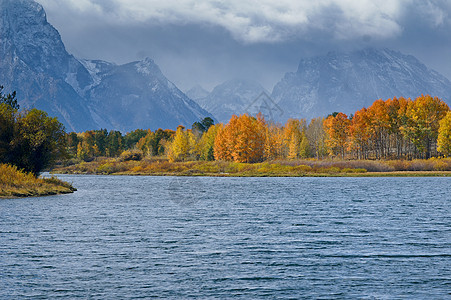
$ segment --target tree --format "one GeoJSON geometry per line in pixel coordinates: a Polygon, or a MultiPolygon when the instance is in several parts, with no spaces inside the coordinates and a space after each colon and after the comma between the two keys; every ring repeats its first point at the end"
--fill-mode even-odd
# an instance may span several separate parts
{"type": "Polygon", "coordinates": [[[365,107],[359,111],[356,112],[353,118],[349,127],[349,149],[354,152],[355,152],[358,159],[366,159],[368,155],[367,151],[370,137],[370,118],[365,107]]]}
{"type": "Polygon", "coordinates": [[[147,135],[148,131],[146,130],[141,129],[137,129],[128,133],[124,136],[124,145],[125,149],[131,149],[135,147],[139,140],[147,135]]]}
{"type": "Polygon", "coordinates": [[[209,128],[214,125],[214,120],[211,118],[209,117],[207,117],[203,119],[201,123],[205,129],[205,131],[208,131],[209,128]]]}
{"type": "Polygon", "coordinates": [[[136,145],[136,148],[141,150],[145,155],[154,156],[163,155],[166,150],[164,146],[167,142],[172,139],[175,134],[174,130],[164,130],[160,128],[154,132],[147,130],[147,135],[140,139],[136,145]]]}
{"type": "Polygon", "coordinates": [[[210,127],[214,125],[214,121],[212,118],[208,117],[206,117],[200,122],[196,122],[192,124],[192,131],[195,135],[200,136],[204,133],[207,132],[210,127]]]}
{"type": "Polygon", "coordinates": [[[283,129],[279,126],[274,125],[276,124],[269,124],[266,126],[265,143],[264,149],[265,153],[265,160],[273,160],[283,158],[284,154],[284,140],[283,129]]]}
{"type": "Polygon", "coordinates": [[[318,159],[322,158],[327,155],[327,149],[325,139],[326,141],[326,134],[324,130],[324,118],[316,118],[312,119],[306,130],[306,136],[309,143],[309,147],[312,154],[318,159]]]}
{"type": "Polygon", "coordinates": [[[327,136],[326,143],[329,149],[331,155],[335,155],[340,154],[343,160],[345,155],[345,151],[348,138],[348,128],[350,124],[350,120],[348,119],[347,115],[342,113],[338,113],[335,117],[332,115],[327,118],[324,122],[325,132],[326,130],[327,136]]]}
{"type": "Polygon", "coordinates": [[[406,110],[410,99],[406,99],[402,97],[398,98],[394,97],[393,100],[389,99],[386,102],[389,119],[389,123],[388,128],[393,141],[394,147],[395,145],[396,156],[398,159],[402,157],[405,144],[407,144],[403,134],[402,133],[402,128],[406,123],[406,110]]]}
{"type": "Polygon", "coordinates": [[[389,116],[387,107],[385,101],[378,99],[368,108],[366,113],[369,121],[369,131],[371,135],[372,147],[377,159],[384,157],[387,157],[389,150],[389,116]]]}
{"type": "Polygon", "coordinates": [[[305,137],[306,125],[306,121],[303,119],[289,119],[286,124],[284,128],[285,143],[287,151],[287,157],[291,159],[297,159],[300,155],[300,147],[302,140],[304,134],[305,137]]]}
{"type": "Polygon", "coordinates": [[[70,155],[70,156],[75,157],[77,156],[77,148],[80,141],[76,133],[74,132],[72,132],[66,135],[66,140],[67,150],[70,155]]]}
{"type": "Polygon", "coordinates": [[[420,152],[424,154],[425,158],[430,158],[434,143],[436,142],[438,137],[439,123],[440,120],[445,117],[449,109],[448,105],[437,97],[432,97],[428,95],[424,96],[422,95],[409,104],[406,114],[408,118],[407,125],[405,128],[406,133],[420,152]]]}
{"type": "Polygon", "coordinates": [[[120,131],[111,130],[108,135],[106,142],[106,155],[112,157],[114,157],[120,155],[123,151],[123,139],[122,135],[120,131]]]}
{"type": "Polygon", "coordinates": [[[169,147],[169,160],[173,162],[174,161],[182,161],[186,160],[189,156],[190,147],[190,143],[188,134],[182,129],[184,128],[179,126],[177,130],[173,140],[169,147]]]}
{"type": "Polygon", "coordinates": [[[448,111],[446,115],[439,123],[440,127],[439,126],[437,145],[438,145],[437,150],[447,156],[451,156],[451,111],[448,111]]]}
{"type": "MultiPolygon", "coordinates": [[[[218,124],[218,127],[217,132],[215,137],[214,148],[214,154],[215,160],[226,160],[224,161],[232,160],[232,157],[229,145],[230,137],[230,130],[226,130],[225,126],[221,123],[222,124],[218,124]]],[[[238,117],[232,115],[232,119],[229,123],[229,125],[232,120],[233,119],[238,117]]]]}
{"type": "Polygon", "coordinates": [[[13,153],[11,147],[11,143],[13,140],[15,135],[16,125],[17,110],[11,106],[5,103],[1,103],[0,106],[0,162],[11,162],[13,153]]]}
{"type": "Polygon", "coordinates": [[[234,115],[229,122],[224,128],[220,128],[215,139],[215,146],[214,151],[216,160],[232,160],[236,162],[242,162],[251,163],[263,161],[265,150],[265,137],[266,127],[265,122],[261,114],[254,117],[245,114],[238,117],[234,115]]]}
{"type": "Polygon", "coordinates": [[[13,109],[15,110],[19,110],[20,107],[16,98],[16,91],[14,91],[10,94],[4,95],[3,92],[4,87],[2,86],[0,86],[0,104],[4,103],[5,104],[9,106],[13,109]]]}
{"type": "Polygon", "coordinates": [[[208,131],[203,134],[200,140],[200,159],[208,161],[212,161],[215,159],[214,156],[214,145],[216,137],[217,134],[220,127],[220,125],[212,125],[208,130],[208,131]]]}
{"type": "Polygon", "coordinates": [[[195,160],[199,158],[198,147],[198,141],[194,134],[189,130],[185,131],[183,126],[179,126],[172,141],[169,145],[168,153],[168,157],[171,162],[178,161],[185,161],[189,159],[195,160]]]}
{"type": "Polygon", "coordinates": [[[299,157],[304,159],[310,157],[310,146],[305,132],[302,132],[301,137],[301,141],[299,147],[299,157]]]}
{"type": "Polygon", "coordinates": [[[52,164],[56,160],[67,156],[64,126],[55,118],[50,117],[44,112],[33,108],[31,111],[22,113],[18,115],[15,128],[15,132],[11,150],[13,154],[11,163],[28,172],[38,175],[44,169],[52,164]]]}

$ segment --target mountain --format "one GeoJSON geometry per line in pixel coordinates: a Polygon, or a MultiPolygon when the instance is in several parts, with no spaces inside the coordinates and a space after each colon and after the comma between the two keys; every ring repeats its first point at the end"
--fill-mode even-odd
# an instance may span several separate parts
{"type": "Polygon", "coordinates": [[[287,73],[284,77],[274,88],[271,96],[278,104],[284,112],[283,118],[312,118],[327,115],[335,111],[340,111],[346,113],[353,113],[363,107],[368,107],[377,99],[386,99],[395,97],[415,98],[423,94],[428,94],[439,97],[450,104],[451,84],[449,80],[435,71],[429,69],[415,57],[390,50],[365,49],[348,53],[331,52],[327,55],[301,60],[297,72],[293,73],[287,73]]]}
{"type": "Polygon", "coordinates": [[[164,128],[175,128],[179,125],[191,126],[191,124],[211,115],[200,108],[197,103],[190,99],[165,77],[153,60],[146,58],[145,60],[117,66],[113,64],[101,61],[83,61],[84,66],[88,69],[95,83],[83,96],[89,100],[92,115],[95,121],[103,127],[120,129],[125,132],[140,128],[149,128],[153,129],[164,128]]]}
{"type": "Polygon", "coordinates": [[[179,125],[189,126],[194,122],[211,115],[201,108],[184,94],[164,76],[158,66],[150,59],[123,65],[117,65],[99,60],[95,61],[79,60],[68,53],[57,30],[47,22],[45,11],[41,5],[32,0],[0,0],[0,84],[5,85],[5,91],[16,90],[21,107],[26,108],[34,107],[47,111],[49,115],[58,117],[68,130],[79,131],[100,128],[116,129],[124,132],[140,128],[175,128],[179,125]]]}
{"type": "Polygon", "coordinates": [[[84,67],[72,56],[67,53],[58,32],[47,22],[45,13],[41,5],[33,1],[23,0],[0,0],[0,84],[5,86],[5,90],[16,90],[20,105],[25,108],[37,107],[46,111],[51,115],[56,117],[65,124],[67,128],[72,130],[76,129],[83,130],[95,127],[95,123],[90,116],[86,101],[76,92],[71,84],[76,81],[80,90],[93,83],[92,79],[84,67]]]}
{"type": "Polygon", "coordinates": [[[191,99],[196,100],[204,98],[208,96],[209,92],[199,85],[196,85],[184,93],[191,99]]]}
{"type": "Polygon", "coordinates": [[[234,79],[223,83],[215,87],[206,97],[195,100],[199,105],[206,110],[212,113],[219,122],[228,122],[233,114],[254,113],[252,110],[253,105],[262,93],[267,93],[263,87],[259,83],[249,80],[234,79]]]}

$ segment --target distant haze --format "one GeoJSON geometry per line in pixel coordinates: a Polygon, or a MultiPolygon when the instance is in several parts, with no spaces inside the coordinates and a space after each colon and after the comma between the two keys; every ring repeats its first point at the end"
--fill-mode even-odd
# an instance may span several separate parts
{"type": "Polygon", "coordinates": [[[218,84],[234,78],[254,79],[271,91],[276,82],[287,72],[295,71],[301,58],[306,58],[333,50],[350,50],[370,47],[395,49],[415,56],[432,68],[451,79],[451,1],[445,0],[347,0],[293,1],[285,0],[273,1],[231,0],[226,2],[194,0],[37,0],[45,7],[49,22],[58,29],[69,52],[80,58],[109,60],[118,63],[124,63],[148,57],[154,59],[168,77],[184,91],[197,84],[209,90],[218,84]]]}

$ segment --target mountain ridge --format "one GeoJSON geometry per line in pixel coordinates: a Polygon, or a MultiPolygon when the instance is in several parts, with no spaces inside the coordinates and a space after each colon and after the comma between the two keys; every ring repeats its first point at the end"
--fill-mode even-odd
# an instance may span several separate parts
{"type": "Polygon", "coordinates": [[[260,96],[262,92],[268,93],[258,82],[252,80],[238,79],[232,79],[217,85],[206,97],[197,99],[195,100],[201,107],[210,112],[221,122],[227,122],[233,114],[237,115],[245,113],[250,113],[249,108],[256,99],[260,96]]]}
{"type": "Polygon", "coordinates": [[[275,85],[271,96],[286,112],[285,117],[296,117],[311,118],[325,116],[334,111],[341,111],[345,113],[352,113],[364,107],[368,107],[374,101],[378,99],[386,99],[396,97],[415,98],[423,94],[430,94],[438,97],[449,103],[451,92],[451,83],[446,77],[433,70],[429,69],[413,56],[385,48],[381,50],[372,48],[343,53],[339,52],[330,52],[326,55],[301,60],[296,72],[289,72],[275,85]]]}
{"type": "Polygon", "coordinates": [[[58,117],[68,130],[77,131],[104,128],[126,131],[142,128],[158,129],[163,126],[174,129],[179,125],[187,126],[207,116],[212,116],[190,99],[166,78],[154,61],[150,59],[119,65],[99,60],[79,60],[67,52],[58,31],[48,22],[42,5],[32,0],[0,0],[0,65],[0,83],[5,86],[5,90],[16,90],[20,105],[26,109],[35,107],[47,111],[49,115],[58,117]],[[122,85],[123,91],[118,89],[118,77],[127,79],[128,85],[122,85]],[[141,82],[140,87],[135,83],[141,82]]]}

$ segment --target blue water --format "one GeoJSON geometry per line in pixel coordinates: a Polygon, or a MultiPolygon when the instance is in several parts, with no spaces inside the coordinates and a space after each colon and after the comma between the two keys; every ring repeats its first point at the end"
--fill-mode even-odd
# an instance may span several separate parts
{"type": "Polygon", "coordinates": [[[60,176],[80,189],[75,194],[40,198],[0,200],[0,299],[23,298],[39,299],[50,298],[119,299],[160,297],[177,299],[194,298],[290,299],[297,298],[329,299],[333,298],[358,299],[451,299],[451,178],[202,178],[150,177],[60,176]]]}

